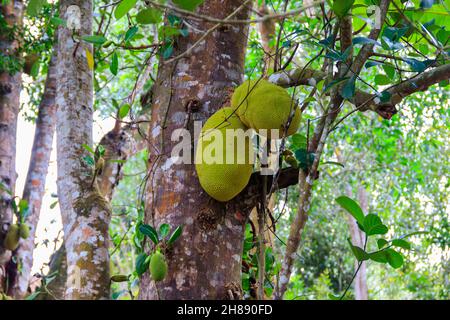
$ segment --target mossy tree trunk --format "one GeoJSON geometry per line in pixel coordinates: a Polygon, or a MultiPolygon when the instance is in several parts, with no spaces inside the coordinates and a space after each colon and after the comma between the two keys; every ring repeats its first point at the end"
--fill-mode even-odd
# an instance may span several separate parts
{"type": "Polygon", "coordinates": [[[13,257],[8,265],[9,283],[9,294],[17,298],[23,298],[27,292],[30,274],[33,262],[33,252],[35,245],[35,233],[39,218],[42,201],[45,191],[45,186],[55,130],[56,120],[56,106],[55,102],[56,88],[56,50],[49,63],[47,77],[44,90],[40,104],[37,119],[34,140],[27,176],[22,198],[27,201],[29,209],[27,218],[25,222],[30,227],[30,236],[26,239],[21,239],[19,248],[13,253],[13,257]]]}
{"type": "MultiPolygon", "coordinates": [[[[3,241],[10,224],[12,223],[13,214],[11,204],[14,195],[15,183],[17,175],[15,170],[16,152],[16,137],[17,121],[20,104],[21,78],[21,71],[8,68],[10,70],[0,70],[0,291],[6,291],[5,282],[6,278],[4,265],[8,262],[12,252],[3,248],[3,241]]],[[[11,0],[9,2],[0,2],[0,19],[4,19],[5,27],[0,30],[0,59],[5,59],[5,65],[10,65],[7,61],[17,61],[20,56],[20,39],[19,32],[22,21],[23,1],[11,0]]]]}
{"type": "Polygon", "coordinates": [[[93,124],[93,75],[88,64],[88,56],[92,54],[93,47],[85,43],[75,43],[73,36],[73,32],[83,35],[90,35],[92,31],[92,0],[76,0],[72,1],[62,0],[60,4],[60,16],[65,19],[72,18],[79,12],[81,19],[80,23],[75,23],[71,29],[64,27],[60,28],[58,37],[57,92],[56,100],[57,104],[57,128],[58,194],[64,230],[64,240],[67,253],[67,278],[66,299],[108,299],[110,279],[109,270],[108,235],[108,229],[111,216],[111,210],[109,204],[99,192],[96,183],[92,184],[93,169],[83,158],[90,155],[83,145],[93,146],[92,128],[93,124]]]}
{"type": "MultiPolygon", "coordinates": [[[[235,86],[242,82],[244,71],[244,60],[248,27],[244,25],[222,25],[213,32],[184,58],[168,63],[161,61],[156,83],[153,89],[153,99],[151,123],[149,133],[149,173],[146,203],[146,222],[157,227],[162,223],[167,223],[174,227],[181,225],[185,226],[182,235],[171,250],[166,253],[169,269],[166,279],[158,283],[157,288],[147,273],[142,278],[139,299],[242,299],[241,282],[241,271],[244,228],[251,208],[246,207],[245,198],[225,203],[219,203],[210,198],[200,187],[194,164],[174,164],[171,158],[172,148],[180,141],[171,141],[172,132],[177,129],[187,128],[193,135],[194,121],[204,121],[216,111],[229,103],[230,94],[235,86]]],[[[242,1],[234,0],[210,0],[196,10],[202,14],[222,19],[228,16],[242,5],[242,1]]],[[[210,23],[194,21],[188,21],[195,26],[185,38],[177,37],[172,58],[183,53],[195,43],[202,35],[194,30],[207,30],[215,25],[210,23]]],[[[248,15],[248,7],[244,6],[233,19],[245,19],[248,15]]]]}

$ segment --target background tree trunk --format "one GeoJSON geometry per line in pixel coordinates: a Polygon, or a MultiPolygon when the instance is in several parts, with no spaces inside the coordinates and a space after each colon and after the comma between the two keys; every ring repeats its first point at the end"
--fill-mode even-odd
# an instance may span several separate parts
{"type": "MultiPolygon", "coordinates": [[[[89,67],[87,58],[92,55],[92,46],[85,43],[76,43],[73,39],[72,29],[67,28],[60,28],[58,38],[58,44],[57,119],[58,194],[64,230],[64,240],[67,253],[67,278],[66,299],[108,299],[110,279],[109,271],[108,234],[108,229],[111,216],[111,209],[109,204],[99,192],[96,183],[92,183],[93,175],[93,170],[83,158],[91,156],[83,146],[84,144],[92,147],[93,141],[92,135],[93,115],[93,82],[92,71],[89,67]]],[[[63,0],[60,3],[60,16],[65,19],[73,17],[77,7],[81,13],[80,30],[73,30],[81,35],[90,35],[92,31],[92,2],[88,0],[77,0],[73,1],[63,0]]]]}
{"type": "MultiPolygon", "coordinates": [[[[11,256],[11,252],[3,248],[3,241],[13,217],[13,213],[11,207],[11,202],[14,195],[15,183],[17,176],[15,168],[16,152],[16,138],[17,120],[20,104],[21,78],[21,72],[14,71],[10,73],[6,70],[0,70],[0,291],[4,291],[4,285],[5,275],[4,264],[8,262],[11,256]]],[[[8,30],[1,30],[0,35],[0,54],[14,58],[19,58],[20,37],[16,33],[13,37],[9,28],[13,27],[21,26],[22,18],[23,5],[22,1],[11,0],[8,2],[0,4],[0,11],[8,26],[8,30]]]]}
{"type": "MultiPolygon", "coordinates": [[[[249,213],[243,200],[220,203],[213,200],[201,188],[193,164],[174,164],[170,156],[173,147],[179,141],[171,142],[171,135],[174,130],[187,126],[193,138],[193,121],[204,121],[221,107],[228,104],[230,91],[243,80],[245,50],[247,35],[247,25],[222,25],[212,33],[186,57],[166,65],[162,60],[153,93],[152,120],[149,137],[150,167],[146,204],[146,222],[157,227],[162,223],[168,223],[173,227],[184,225],[183,234],[167,254],[169,269],[166,279],[158,284],[158,291],[147,272],[141,280],[140,299],[236,299],[242,297],[241,286],[241,260],[244,228],[249,213]]],[[[243,1],[233,0],[213,0],[205,2],[197,11],[203,14],[224,19],[241,5],[243,1]]],[[[174,46],[174,56],[182,53],[192,46],[202,35],[191,29],[187,38],[178,38],[174,46]]],[[[210,23],[190,21],[197,29],[207,30],[214,25],[210,23]]],[[[244,7],[234,18],[245,19],[249,11],[244,7]]]]}
{"type": "Polygon", "coordinates": [[[26,239],[21,239],[19,248],[14,253],[8,267],[10,285],[8,293],[16,298],[22,298],[27,292],[30,274],[33,262],[33,252],[35,245],[35,233],[39,218],[42,201],[45,191],[45,185],[48,169],[55,130],[56,120],[56,106],[55,102],[56,86],[56,49],[49,63],[48,72],[43,95],[40,103],[39,108],[31,157],[26,182],[24,189],[22,198],[27,201],[29,209],[29,214],[25,222],[30,228],[30,236],[26,239]]]}

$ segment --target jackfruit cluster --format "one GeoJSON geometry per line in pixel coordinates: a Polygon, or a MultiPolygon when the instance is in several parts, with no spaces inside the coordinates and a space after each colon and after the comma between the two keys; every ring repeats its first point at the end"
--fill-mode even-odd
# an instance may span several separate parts
{"type": "Polygon", "coordinates": [[[202,129],[196,151],[196,168],[201,186],[212,198],[222,202],[229,201],[239,194],[247,185],[253,170],[253,150],[250,140],[250,136],[231,138],[225,134],[227,129],[233,129],[237,132],[246,132],[250,128],[269,138],[274,138],[269,130],[278,130],[278,139],[293,134],[298,130],[301,118],[301,111],[285,89],[264,80],[248,80],[235,89],[231,101],[231,107],[225,107],[219,110],[208,119],[202,129]],[[245,148],[238,148],[237,138],[240,142],[245,141],[245,148]],[[223,140],[220,144],[216,142],[221,136],[223,140]],[[225,161],[225,157],[231,157],[231,161],[225,161]],[[222,159],[219,163],[213,159],[222,159]],[[215,154],[211,154],[212,150],[215,154]],[[209,155],[211,159],[207,159],[209,155]]]}
{"type": "Polygon", "coordinates": [[[203,189],[213,198],[219,201],[224,202],[229,201],[242,191],[248,183],[253,169],[252,161],[253,157],[252,149],[250,143],[250,137],[246,136],[240,136],[241,134],[245,135],[248,129],[241,121],[232,108],[228,107],[224,107],[212,115],[205,123],[201,131],[197,146],[196,155],[196,168],[200,183],[203,189]]]}
{"type": "Polygon", "coordinates": [[[247,80],[235,90],[232,98],[231,105],[243,123],[248,127],[257,130],[260,134],[264,135],[265,129],[270,136],[270,130],[273,129],[279,130],[279,138],[292,135],[298,130],[301,118],[301,112],[297,105],[286,90],[281,87],[262,79],[257,80],[247,80]],[[286,127],[290,119],[289,128],[286,127]]]}
{"type": "Polygon", "coordinates": [[[20,238],[27,239],[29,236],[29,227],[25,224],[21,223],[20,225],[18,224],[11,224],[4,239],[4,243],[3,244],[6,249],[12,251],[16,250],[19,245],[19,242],[20,238]]]}

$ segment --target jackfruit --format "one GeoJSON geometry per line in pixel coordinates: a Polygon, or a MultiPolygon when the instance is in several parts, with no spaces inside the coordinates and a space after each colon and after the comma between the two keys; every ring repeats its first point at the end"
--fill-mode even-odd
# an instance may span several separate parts
{"type": "Polygon", "coordinates": [[[256,130],[261,134],[270,137],[270,130],[265,135],[264,131],[258,131],[264,129],[268,130],[275,129],[279,129],[279,138],[294,134],[298,129],[301,118],[301,112],[300,110],[287,91],[283,88],[267,81],[262,79],[258,80],[248,80],[234,90],[231,102],[232,107],[245,125],[256,130]],[[291,117],[293,111],[293,115],[289,127],[286,133],[286,126],[288,121],[291,117]]]}
{"type": "Polygon", "coordinates": [[[151,276],[154,281],[162,281],[165,277],[167,273],[168,268],[164,255],[157,251],[152,256],[150,262],[150,270],[151,276]]]}
{"type": "Polygon", "coordinates": [[[206,122],[203,127],[198,141],[196,153],[196,168],[200,183],[203,189],[213,198],[219,201],[224,202],[229,201],[237,195],[245,188],[248,183],[253,170],[253,151],[250,139],[252,134],[230,107],[224,107],[212,115],[206,122]]]}
{"type": "Polygon", "coordinates": [[[16,224],[12,224],[9,228],[4,240],[4,247],[9,250],[13,251],[17,248],[19,244],[20,236],[19,226],[16,224]]]}
{"type": "Polygon", "coordinates": [[[128,275],[122,275],[118,274],[120,275],[115,275],[111,276],[111,281],[114,282],[124,282],[128,281],[129,278],[128,275]]]}
{"type": "Polygon", "coordinates": [[[30,231],[28,225],[21,223],[23,224],[20,224],[19,230],[19,234],[22,239],[27,239],[29,236],[30,231]]]}

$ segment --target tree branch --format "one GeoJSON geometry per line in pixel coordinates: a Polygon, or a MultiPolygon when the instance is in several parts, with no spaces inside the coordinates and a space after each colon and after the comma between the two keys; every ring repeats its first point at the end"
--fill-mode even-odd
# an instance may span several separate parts
{"type": "MultiPolygon", "coordinates": [[[[373,111],[377,113],[382,117],[389,120],[397,111],[395,107],[398,104],[406,97],[417,92],[425,91],[431,86],[442,81],[450,79],[450,64],[446,64],[432,69],[426,72],[421,73],[414,77],[406,80],[385,90],[391,94],[391,98],[389,102],[382,103],[377,97],[377,95],[358,90],[350,102],[361,112],[369,111],[373,111]]],[[[327,75],[323,72],[311,69],[305,69],[299,68],[293,70],[280,72],[273,74],[269,77],[269,81],[283,87],[290,87],[302,85],[314,86],[320,81],[326,79],[327,75]]]]}

